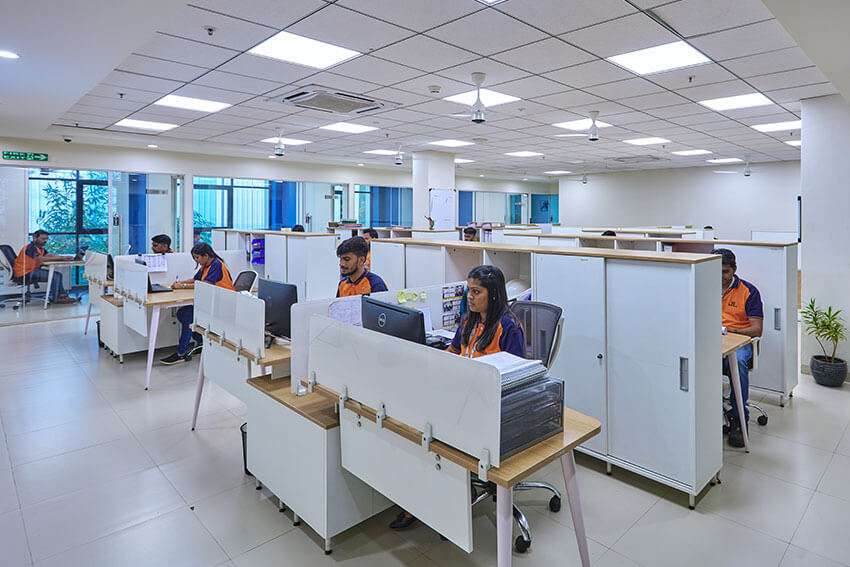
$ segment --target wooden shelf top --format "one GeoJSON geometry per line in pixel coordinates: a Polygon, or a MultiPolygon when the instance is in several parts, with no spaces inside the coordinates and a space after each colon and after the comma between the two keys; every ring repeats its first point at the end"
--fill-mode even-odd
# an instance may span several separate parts
{"type": "Polygon", "coordinates": [[[269,375],[260,377],[248,379],[247,383],[275,400],[319,426],[327,430],[339,426],[339,417],[335,410],[335,401],[329,397],[318,393],[308,393],[302,396],[297,396],[291,392],[291,378],[271,379],[269,375]]]}
{"type": "Polygon", "coordinates": [[[167,292],[150,293],[144,303],[145,306],[159,306],[161,307],[166,305],[183,303],[193,301],[194,297],[194,289],[180,289],[167,292]]]}
{"type": "Polygon", "coordinates": [[[48,260],[41,262],[41,265],[52,266],[85,266],[85,260],[68,260],[48,260]]]}
{"type": "MultiPolygon", "coordinates": [[[[683,238],[646,237],[634,236],[619,236],[619,232],[617,236],[606,236],[590,234],[539,234],[531,235],[546,238],[578,238],[592,240],[615,241],[633,241],[659,242],[677,244],[727,245],[750,246],[779,247],[786,247],[796,245],[796,242],[786,243],[740,240],[715,240],[683,238]]],[[[530,236],[527,234],[505,232],[505,236],[530,236]]]]}
{"type": "MultiPolygon", "coordinates": [[[[291,360],[291,348],[287,345],[280,345],[276,343],[272,343],[271,347],[265,348],[263,357],[257,360],[256,354],[245,349],[241,349],[239,354],[261,366],[275,366],[280,364],[287,363],[291,360]]],[[[223,340],[220,345],[236,353],[237,348],[236,344],[228,340],[223,340]]],[[[211,341],[218,343],[221,337],[212,331],[206,334],[211,341]]],[[[202,327],[197,325],[193,325],[193,331],[203,334],[207,331],[202,327]]]]}
{"type": "MultiPolygon", "coordinates": [[[[574,448],[601,432],[601,423],[597,420],[565,407],[564,412],[564,431],[554,435],[504,460],[498,468],[491,469],[488,473],[488,480],[508,489],[574,448]]],[[[444,443],[434,440],[429,447],[432,452],[461,466],[472,472],[478,472],[478,459],[444,443]]],[[[422,432],[389,416],[384,422],[384,427],[416,444],[420,444],[422,432]]],[[[376,422],[376,413],[374,409],[349,399],[345,404],[346,408],[371,421],[376,422]]],[[[318,384],[314,389],[330,401],[338,399],[338,394],[332,390],[318,384]]]]}
{"type": "Polygon", "coordinates": [[[117,307],[123,307],[123,298],[117,298],[111,294],[107,294],[101,296],[103,300],[117,307]]]}
{"type": "Polygon", "coordinates": [[[722,335],[722,356],[726,356],[736,351],[740,348],[748,344],[753,340],[751,337],[731,332],[730,332],[725,335],[722,335]]]}

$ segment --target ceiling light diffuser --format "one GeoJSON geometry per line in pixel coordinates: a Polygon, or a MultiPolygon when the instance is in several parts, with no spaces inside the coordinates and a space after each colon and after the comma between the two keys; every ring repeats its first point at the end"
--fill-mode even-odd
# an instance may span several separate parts
{"type": "Polygon", "coordinates": [[[231,104],[195,98],[187,97],[176,95],[166,95],[152,104],[157,105],[210,113],[217,112],[231,106],[231,104]]]}
{"type": "Polygon", "coordinates": [[[684,41],[678,41],[671,43],[657,46],[610,57],[606,59],[639,75],[643,75],[709,63],[710,59],[684,41]]]}
{"type": "Polygon", "coordinates": [[[515,152],[512,152],[504,154],[508,156],[519,157],[530,157],[541,156],[544,154],[540,153],[531,151],[519,151],[515,152]]]}
{"type": "Polygon", "coordinates": [[[140,120],[130,119],[123,119],[113,125],[113,126],[158,131],[166,131],[178,127],[177,124],[162,123],[158,122],[140,120]]]}
{"type": "Polygon", "coordinates": [[[787,131],[801,129],[801,120],[794,120],[796,121],[791,121],[753,125],[752,128],[758,131],[768,133],[768,132],[787,131]]]}
{"type": "Polygon", "coordinates": [[[572,173],[570,172],[572,171],[559,170],[556,170],[552,171],[548,171],[544,172],[545,174],[550,175],[564,175],[572,173]]]}
{"type": "Polygon", "coordinates": [[[272,137],[272,138],[263,139],[262,142],[267,143],[271,143],[275,144],[279,142],[286,145],[290,145],[294,146],[308,144],[312,142],[310,141],[296,139],[272,137]]]}
{"type": "Polygon", "coordinates": [[[402,152],[398,152],[391,150],[377,149],[375,150],[364,151],[363,153],[378,155],[390,156],[394,156],[398,153],[404,153],[402,152]]]}
{"type": "Polygon", "coordinates": [[[5,50],[0,50],[0,58],[11,59],[19,59],[20,57],[18,54],[11,51],[5,50]]]}
{"type": "Polygon", "coordinates": [[[461,164],[472,163],[475,161],[474,160],[462,158],[454,158],[454,163],[457,164],[461,164]]]}
{"type": "Polygon", "coordinates": [[[698,149],[693,150],[689,150],[675,151],[671,154],[682,156],[691,156],[704,155],[714,153],[707,150],[698,149]]]}
{"type": "Polygon", "coordinates": [[[430,141],[429,145],[433,145],[447,147],[461,147],[465,146],[474,145],[474,142],[468,142],[459,140],[449,139],[439,141],[431,142],[430,141]]]}
{"type": "MultiPolygon", "coordinates": [[[[553,124],[552,126],[576,131],[589,129],[592,124],[592,120],[588,118],[589,119],[583,119],[553,124]]],[[[597,120],[595,125],[599,128],[611,127],[613,125],[597,120]]],[[[558,136],[564,136],[563,134],[558,136]]]]}
{"type": "Polygon", "coordinates": [[[153,149],[159,148],[158,147],[158,145],[152,144],[148,144],[147,147],[153,149]]]}
{"type": "Polygon", "coordinates": [[[723,164],[738,163],[743,162],[743,160],[739,158],[718,158],[714,159],[710,159],[706,161],[709,163],[719,164],[723,164]]]}
{"type": "Polygon", "coordinates": [[[319,69],[324,69],[339,63],[361,55],[359,52],[312,39],[282,31],[247,51],[251,54],[270,58],[319,69]]]}
{"type": "MultiPolygon", "coordinates": [[[[487,89],[480,89],[480,98],[482,103],[487,107],[491,107],[521,100],[519,98],[508,95],[487,89]]],[[[454,102],[466,105],[472,105],[477,101],[478,90],[474,90],[444,98],[443,100],[454,102]]]]}
{"type": "Polygon", "coordinates": [[[338,122],[330,125],[322,126],[321,129],[336,131],[347,133],[356,134],[377,130],[377,128],[363,125],[344,122],[338,122]]]}
{"type": "Polygon", "coordinates": [[[476,0],[479,2],[483,4],[488,6],[492,6],[503,2],[507,0],[476,0]]]}
{"type": "Polygon", "coordinates": [[[670,143],[670,140],[658,137],[646,137],[648,138],[643,138],[627,140],[624,140],[624,143],[641,146],[649,145],[670,143]]]}
{"type": "Polygon", "coordinates": [[[793,140],[791,141],[786,141],[785,143],[788,145],[795,147],[801,147],[802,142],[800,141],[802,140],[793,140]]]}
{"type": "Polygon", "coordinates": [[[700,104],[716,111],[721,111],[763,106],[773,104],[767,97],[760,93],[750,93],[752,94],[742,95],[699,101],[700,104]]]}
{"type": "Polygon", "coordinates": [[[713,173],[718,174],[736,174],[739,172],[734,171],[720,170],[714,170],[713,173]]]}

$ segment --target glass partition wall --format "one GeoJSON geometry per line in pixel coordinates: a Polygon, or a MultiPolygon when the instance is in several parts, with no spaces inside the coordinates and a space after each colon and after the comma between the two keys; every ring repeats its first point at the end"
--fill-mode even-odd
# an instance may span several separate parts
{"type": "Polygon", "coordinates": [[[545,223],[558,222],[558,195],[542,194],[512,193],[477,191],[459,191],[458,202],[458,219],[459,225],[463,226],[471,222],[492,222],[510,224],[545,223]]]}

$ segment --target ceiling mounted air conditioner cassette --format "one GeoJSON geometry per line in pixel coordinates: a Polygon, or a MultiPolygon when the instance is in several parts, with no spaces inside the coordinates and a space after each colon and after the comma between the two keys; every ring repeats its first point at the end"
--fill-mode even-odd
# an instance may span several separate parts
{"type": "Polygon", "coordinates": [[[296,89],[285,94],[267,99],[268,103],[281,103],[296,106],[301,108],[336,114],[361,115],[381,110],[387,110],[399,106],[394,103],[375,99],[364,95],[349,93],[317,85],[308,85],[296,89]]]}

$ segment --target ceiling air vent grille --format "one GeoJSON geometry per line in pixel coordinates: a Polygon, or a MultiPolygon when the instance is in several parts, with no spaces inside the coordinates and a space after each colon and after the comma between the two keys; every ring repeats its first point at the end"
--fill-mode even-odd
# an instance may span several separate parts
{"type": "Polygon", "coordinates": [[[664,158],[652,155],[643,155],[641,156],[628,156],[612,158],[608,159],[607,161],[622,165],[629,165],[651,163],[664,160],[664,158]]]}
{"type": "Polygon", "coordinates": [[[267,99],[267,102],[289,104],[301,108],[336,114],[349,114],[360,115],[396,106],[394,104],[364,96],[340,91],[317,85],[309,85],[278,96],[267,99]]]}

